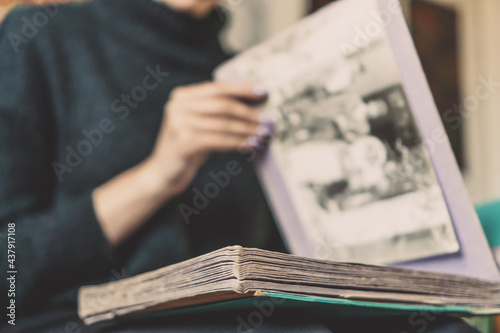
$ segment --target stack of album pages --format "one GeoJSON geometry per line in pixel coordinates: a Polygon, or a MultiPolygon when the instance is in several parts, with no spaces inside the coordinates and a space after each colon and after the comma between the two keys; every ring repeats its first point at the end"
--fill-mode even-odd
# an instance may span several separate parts
{"type": "Polygon", "coordinates": [[[341,305],[360,315],[372,308],[380,307],[402,312],[430,309],[437,311],[470,314],[483,314],[500,313],[500,285],[468,278],[431,273],[423,273],[404,269],[322,261],[256,249],[250,249],[233,246],[132,278],[101,285],[81,288],[79,298],[79,314],[88,324],[117,317],[155,313],[175,308],[199,306],[197,312],[211,310],[211,305],[201,306],[225,301],[227,309],[256,297],[266,297],[281,298],[285,300],[281,305],[285,307],[303,303],[315,303],[326,308],[341,305]]]}

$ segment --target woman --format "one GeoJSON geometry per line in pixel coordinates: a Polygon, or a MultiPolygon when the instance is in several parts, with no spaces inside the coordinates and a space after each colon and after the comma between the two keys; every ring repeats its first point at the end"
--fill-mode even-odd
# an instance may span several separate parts
{"type": "MultiPolygon", "coordinates": [[[[171,264],[224,246],[237,244],[276,250],[284,249],[247,156],[233,152],[259,142],[256,137],[269,135],[269,128],[260,121],[258,105],[266,100],[266,91],[260,87],[229,85],[210,82],[212,70],[226,58],[218,42],[218,34],[223,24],[220,14],[213,10],[217,0],[96,0],[89,3],[26,8],[14,12],[7,17],[0,31],[0,163],[0,216],[2,236],[15,225],[16,252],[15,263],[17,324],[8,329],[44,331],[97,331],[115,323],[85,328],[76,318],[76,291],[81,285],[104,282],[134,275],[171,264]],[[203,196],[204,187],[218,177],[223,177],[217,196],[203,196]],[[235,172],[228,177],[228,166],[235,172]]],[[[238,329],[236,316],[212,317],[195,324],[192,318],[175,324],[157,323],[161,330],[238,329]]],[[[129,331],[144,332],[143,322],[129,331]]],[[[3,298],[10,286],[4,285],[1,292],[3,298]]],[[[287,322],[299,330],[300,324],[287,322]]]]}

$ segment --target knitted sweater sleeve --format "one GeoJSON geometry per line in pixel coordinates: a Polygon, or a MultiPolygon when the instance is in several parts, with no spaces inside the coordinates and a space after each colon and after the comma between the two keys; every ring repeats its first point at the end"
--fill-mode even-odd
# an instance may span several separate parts
{"type": "MultiPolygon", "coordinates": [[[[83,194],[68,205],[62,207],[54,204],[53,195],[57,180],[51,165],[54,160],[55,140],[54,120],[51,112],[48,76],[43,69],[43,54],[37,51],[37,33],[25,27],[26,19],[33,17],[32,9],[23,9],[10,14],[0,28],[0,241],[1,245],[0,266],[3,272],[12,271],[7,277],[15,277],[14,297],[18,308],[28,306],[35,301],[46,299],[57,291],[77,286],[84,281],[111,271],[114,260],[113,255],[94,212],[90,193],[83,194]]],[[[0,294],[5,298],[13,286],[8,279],[2,278],[0,284],[0,294]]]]}

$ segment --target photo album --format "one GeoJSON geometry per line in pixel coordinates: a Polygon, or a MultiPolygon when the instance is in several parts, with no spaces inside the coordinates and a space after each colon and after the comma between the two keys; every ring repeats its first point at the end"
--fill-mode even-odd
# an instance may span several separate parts
{"type": "Polygon", "coordinates": [[[327,6],[269,40],[242,53],[215,69],[214,78],[218,82],[255,84],[266,88],[270,93],[263,112],[274,123],[275,131],[267,149],[259,153],[256,169],[290,255],[232,246],[142,275],[101,285],[81,287],[79,294],[79,315],[87,324],[117,318],[135,318],[153,314],[166,316],[194,312],[220,311],[251,305],[254,298],[278,300],[282,307],[306,307],[332,317],[335,313],[393,315],[418,311],[435,311],[480,315],[500,313],[500,274],[465,186],[427,83],[398,0],[340,0],[327,6]]]}

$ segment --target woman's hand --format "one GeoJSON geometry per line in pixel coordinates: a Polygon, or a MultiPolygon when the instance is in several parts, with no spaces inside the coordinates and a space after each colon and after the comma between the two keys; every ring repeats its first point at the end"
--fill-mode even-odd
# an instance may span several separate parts
{"type": "Polygon", "coordinates": [[[184,191],[210,153],[218,151],[225,152],[257,145],[257,137],[270,136],[272,129],[268,126],[259,124],[259,109],[253,105],[258,105],[265,101],[267,96],[265,91],[249,86],[214,83],[204,83],[175,89],[164,111],[164,117],[154,150],[151,156],[142,163],[126,171],[94,190],[93,201],[96,215],[111,246],[118,246],[144,224],[154,212],[172,197],[184,191]]]}
{"type": "Polygon", "coordinates": [[[248,85],[237,85],[209,82],[178,88],[172,92],[171,97],[165,108],[164,118],[154,151],[148,162],[155,171],[152,175],[156,180],[171,196],[184,191],[196,173],[198,169],[210,153],[218,151],[234,151],[256,143],[248,138],[270,135],[270,128],[264,125],[260,125],[259,120],[260,113],[258,108],[251,105],[258,105],[265,101],[267,96],[265,91],[248,85]]]}

